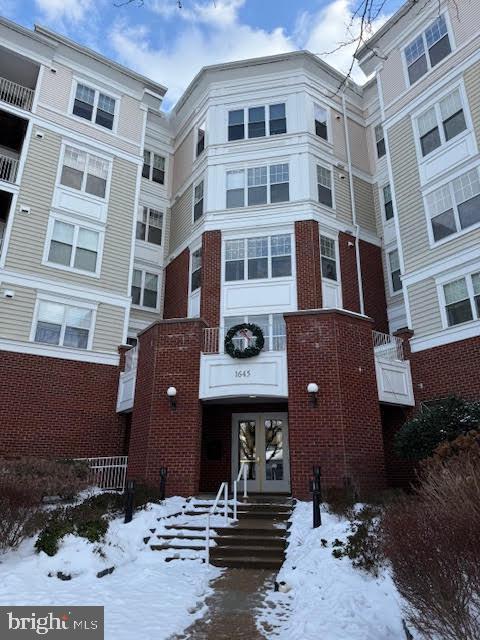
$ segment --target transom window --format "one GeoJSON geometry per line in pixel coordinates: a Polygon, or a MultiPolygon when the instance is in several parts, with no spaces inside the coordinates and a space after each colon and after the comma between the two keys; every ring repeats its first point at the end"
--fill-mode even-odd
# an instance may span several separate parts
{"type": "Polygon", "coordinates": [[[190,285],[191,292],[195,291],[201,287],[202,258],[202,249],[200,248],[192,252],[191,261],[191,280],[190,285]]]}
{"type": "Polygon", "coordinates": [[[249,206],[256,206],[289,201],[289,165],[284,164],[247,168],[247,181],[245,181],[245,169],[228,171],[226,175],[227,186],[226,191],[226,207],[231,208],[249,206]],[[247,182],[247,187],[245,190],[245,182],[247,182]]]}
{"type": "Polygon", "coordinates": [[[317,165],[317,177],[318,199],[320,203],[325,205],[329,207],[333,207],[332,188],[332,174],[331,170],[327,169],[323,166],[317,165]]]}
{"type": "Polygon", "coordinates": [[[462,132],[467,129],[460,92],[457,88],[417,118],[417,122],[420,139],[420,145],[424,157],[462,132]]]}
{"type": "Polygon", "coordinates": [[[194,221],[196,221],[203,216],[204,210],[204,182],[203,180],[194,186],[194,202],[193,217],[194,221]]]}
{"type": "Polygon", "coordinates": [[[53,224],[53,229],[50,241],[48,256],[48,262],[57,265],[61,265],[68,268],[75,269],[92,273],[96,273],[99,247],[99,233],[93,230],[80,227],[79,225],[66,223],[56,219],[53,224]]]}
{"type": "Polygon", "coordinates": [[[291,276],[292,271],[291,258],[291,234],[282,234],[278,235],[226,241],[225,246],[225,281],[250,280],[291,276]]]}
{"type": "Polygon", "coordinates": [[[392,288],[393,292],[399,292],[402,288],[401,274],[398,250],[394,250],[388,253],[389,268],[391,283],[392,288]]]}
{"type": "Polygon", "coordinates": [[[480,223],[480,181],[479,168],[476,167],[429,194],[426,199],[427,210],[430,220],[434,242],[438,241],[469,227],[480,223]]]}
{"type": "Polygon", "coordinates": [[[85,119],[96,123],[96,124],[111,130],[113,127],[115,112],[115,99],[99,91],[79,83],[77,85],[73,108],[73,114],[85,119]]]}
{"type": "Polygon", "coordinates": [[[90,309],[43,300],[39,302],[34,337],[35,342],[59,346],[63,346],[80,349],[89,349],[90,337],[92,327],[93,311],[90,309]]]}
{"type": "Polygon", "coordinates": [[[324,139],[324,140],[328,140],[327,119],[328,117],[327,110],[323,107],[315,103],[314,108],[315,131],[316,135],[324,139]]]}
{"type": "Polygon", "coordinates": [[[254,138],[283,134],[287,132],[286,123],[286,112],[285,103],[279,103],[266,106],[259,106],[242,109],[232,110],[228,112],[228,140],[232,141],[245,139],[245,137],[254,138]]]}
{"type": "Polygon", "coordinates": [[[389,183],[383,187],[383,198],[384,214],[387,221],[392,219],[394,216],[393,203],[392,198],[391,187],[389,183]]]}
{"type": "Polygon", "coordinates": [[[133,272],[131,294],[133,305],[141,306],[146,308],[153,309],[157,309],[158,293],[158,287],[159,279],[158,275],[138,269],[134,269],[133,272]]]}
{"type": "Polygon", "coordinates": [[[163,185],[165,182],[165,158],[162,156],[151,151],[144,149],[144,161],[142,171],[142,177],[163,185]]]}
{"type": "Polygon", "coordinates": [[[136,233],[136,239],[144,241],[157,245],[161,245],[162,239],[163,213],[149,207],[144,206],[142,212],[142,219],[137,220],[136,233]]]}
{"type": "MultiPolygon", "coordinates": [[[[263,333],[265,341],[263,351],[282,351],[286,349],[286,325],[282,314],[263,314],[259,315],[232,316],[224,318],[224,332],[225,336],[230,329],[236,325],[246,323],[253,323],[260,327],[263,333]]],[[[233,340],[240,342],[244,338],[238,338],[233,340]]]]}
{"type": "Polygon", "coordinates": [[[383,157],[386,153],[386,149],[383,128],[381,124],[376,125],[374,131],[376,144],[377,154],[377,158],[383,157]]]}
{"type": "Polygon", "coordinates": [[[337,269],[337,260],[336,243],[334,239],[322,235],[320,238],[321,262],[322,277],[331,280],[336,281],[338,280],[337,269]]]}
{"type": "Polygon", "coordinates": [[[100,198],[105,198],[107,181],[109,169],[109,162],[106,160],[94,155],[66,145],[63,158],[63,163],[60,180],[62,185],[69,187],[100,198]]]}
{"type": "Polygon", "coordinates": [[[414,83],[444,58],[451,52],[451,48],[446,21],[444,15],[440,15],[431,23],[427,29],[410,43],[404,50],[410,84],[414,83]]]}
{"type": "Polygon", "coordinates": [[[443,286],[446,313],[448,326],[452,326],[473,320],[480,320],[480,272],[476,272],[448,283],[443,286]]]}

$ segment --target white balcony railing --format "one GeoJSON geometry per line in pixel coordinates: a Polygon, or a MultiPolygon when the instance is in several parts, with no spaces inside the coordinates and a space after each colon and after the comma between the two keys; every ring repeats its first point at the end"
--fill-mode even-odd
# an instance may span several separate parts
{"type": "Polygon", "coordinates": [[[128,411],[132,409],[134,403],[136,380],[138,357],[138,345],[125,353],[125,366],[124,371],[120,373],[117,401],[117,412],[128,411]]]}
{"type": "Polygon", "coordinates": [[[403,339],[399,337],[377,331],[372,331],[373,344],[375,356],[386,360],[395,361],[404,361],[403,339]]]}
{"type": "Polygon", "coordinates": [[[31,111],[34,97],[34,90],[32,89],[16,83],[10,80],[0,77],[0,100],[4,102],[25,110],[31,111]]]}
{"type": "MultiPolygon", "coordinates": [[[[204,329],[203,344],[202,352],[205,354],[218,354],[224,352],[224,337],[227,330],[223,327],[209,327],[204,329]]],[[[286,351],[286,335],[265,335],[265,342],[264,351],[286,351]]],[[[236,338],[233,342],[237,341],[239,347],[244,340],[244,338],[236,338]]]]}
{"type": "Polygon", "coordinates": [[[0,180],[12,183],[15,183],[17,175],[18,165],[18,159],[7,156],[0,154],[0,180]]]}
{"type": "Polygon", "coordinates": [[[87,463],[90,469],[89,476],[89,481],[91,485],[106,490],[124,490],[128,463],[128,456],[115,456],[111,457],[82,458],[76,460],[87,463]]]}

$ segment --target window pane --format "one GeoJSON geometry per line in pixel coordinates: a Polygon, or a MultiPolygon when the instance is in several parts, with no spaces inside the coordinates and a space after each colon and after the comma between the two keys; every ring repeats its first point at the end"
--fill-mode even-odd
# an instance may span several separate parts
{"type": "Polygon", "coordinates": [[[315,122],[315,131],[316,135],[326,140],[328,139],[328,135],[327,128],[326,124],[316,121],[315,122]]]}
{"type": "Polygon", "coordinates": [[[144,150],[144,162],[142,170],[142,177],[149,179],[150,177],[151,160],[150,157],[151,156],[150,151],[146,150],[144,150]]]}
{"type": "Polygon", "coordinates": [[[462,103],[460,95],[459,90],[457,89],[442,99],[439,104],[441,113],[442,120],[446,120],[458,112],[462,110],[462,103]]]}
{"type": "Polygon", "coordinates": [[[114,115],[104,111],[98,108],[96,113],[95,122],[99,125],[112,130],[113,128],[114,115]]]}
{"type": "Polygon", "coordinates": [[[62,168],[61,180],[61,184],[79,190],[81,189],[83,176],[83,172],[77,170],[64,165],[62,168]]]}
{"type": "Polygon", "coordinates": [[[76,98],[87,104],[94,105],[94,98],[95,94],[94,90],[82,84],[78,84],[76,91],[76,98]]]}
{"type": "Polygon", "coordinates": [[[243,109],[239,110],[229,111],[228,141],[240,140],[244,138],[244,113],[243,109]]]}
{"type": "Polygon", "coordinates": [[[88,339],[89,331],[85,329],[82,329],[66,326],[63,344],[70,347],[82,349],[86,349],[88,345],[88,339]]]}
{"type": "Polygon", "coordinates": [[[480,222],[480,195],[478,195],[473,198],[464,202],[458,206],[458,210],[461,228],[463,229],[478,223],[480,222]]]}
{"type": "Polygon", "coordinates": [[[259,205],[267,203],[267,186],[261,187],[248,187],[248,206],[252,206],[259,205]]]}
{"type": "Polygon", "coordinates": [[[88,173],[87,177],[85,189],[86,192],[101,198],[105,198],[106,188],[106,180],[89,174],[88,173]]]}
{"type": "Polygon", "coordinates": [[[248,259],[248,278],[251,279],[268,278],[268,258],[257,258],[253,259],[248,259]]]}
{"type": "Polygon", "coordinates": [[[283,183],[289,181],[289,164],[280,164],[278,165],[270,165],[270,180],[271,184],[283,183]]]}
{"type": "Polygon", "coordinates": [[[225,281],[235,281],[244,279],[244,263],[243,259],[241,260],[233,260],[225,262],[225,281]]]}
{"type": "Polygon", "coordinates": [[[88,120],[92,120],[93,111],[93,107],[95,94],[94,90],[89,88],[84,85],[77,84],[76,95],[73,108],[73,113],[78,116],[88,120]]]}
{"type": "Polygon", "coordinates": [[[289,164],[280,164],[278,165],[270,165],[270,172],[271,194],[271,202],[273,203],[287,201],[289,200],[289,164]]]}
{"type": "Polygon", "coordinates": [[[453,210],[451,209],[431,219],[432,229],[435,242],[436,241],[448,236],[457,231],[456,226],[453,210]]]}
{"type": "Polygon", "coordinates": [[[248,239],[247,244],[247,252],[248,258],[267,257],[268,255],[268,237],[261,237],[259,238],[254,238],[248,239]]]}
{"type": "Polygon", "coordinates": [[[454,303],[446,306],[448,325],[450,326],[458,324],[469,321],[473,319],[471,304],[469,299],[454,303]]]}
{"type": "Polygon", "coordinates": [[[145,282],[144,289],[143,306],[152,308],[156,308],[157,304],[158,280],[158,276],[154,274],[145,273],[145,282]]]}
{"type": "Polygon", "coordinates": [[[62,325],[65,311],[64,305],[56,303],[43,301],[39,305],[38,319],[41,321],[62,325]]]}
{"type": "Polygon", "coordinates": [[[391,272],[399,269],[400,267],[399,259],[399,255],[397,250],[395,250],[389,253],[389,260],[391,272]]]}
{"type": "Polygon", "coordinates": [[[244,188],[241,189],[227,190],[227,195],[226,208],[244,207],[244,188]]]}
{"type": "Polygon", "coordinates": [[[284,277],[291,276],[291,256],[280,256],[276,257],[272,257],[272,277],[284,277]]]}
{"type": "Polygon", "coordinates": [[[458,302],[468,298],[468,291],[466,282],[465,278],[460,278],[445,285],[444,287],[445,300],[447,304],[458,302]]]}
{"type": "Polygon", "coordinates": [[[379,142],[384,139],[384,134],[382,125],[376,125],[374,130],[376,143],[377,142],[379,142]]]}
{"type": "Polygon", "coordinates": [[[319,202],[329,207],[332,207],[332,193],[331,189],[325,187],[320,184],[318,184],[318,196],[319,202]]]}
{"type": "Polygon", "coordinates": [[[265,107],[257,107],[255,108],[250,108],[248,111],[249,117],[248,132],[249,138],[252,138],[265,136],[265,107]]]}
{"type": "Polygon", "coordinates": [[[473,274],[472,275],[472,282],[474,294],[475,296],[480,295],[480,272],[477,273],[473,274]]]}
{"type": "Polygon", "coordinates": [[[203,181],[202,181],[195,186],[194,195],[194,201],[196,202],[200,201],[203,197],[204,191],[204,185],[203,181]]]}
{"type": "Polygon", "coordinates": [[[74,226],[60,221],[55,221],[52,235],[52,239],[56,241],[71,245],[73,244],[74,230],[74,226]]]}
{"type": "Polygon", "coordinates": [[[474,169],[462,175],[453,181],[454,196],[457,204],[461,203],[472,198],[480,193],[480,183],[479,174],[477,169],[474,169]]]}
{"type": "Polygon", "coordinates": [[[282,235],[271,236],[271,256],[291,255],[291,238],[290,234],[282,234],[282,235]]]}
{"type": "Polygon", "coordinates": [[[137,220],[136,231],[136,239],[142,240],[146,240],[146,225],[144,222],[137,220]]]}
{"type": "Polygon", "coordinates": [[[97,252],[91,251],[84,249],[77,249],[75,254],[74,265],[75,268],[91,272],[95,272],[97,263],[97,252]]]}
{"type": "Polygon", "coordinates": [[[243,169],[238,171],[230,171],[226,173],[227,181],[227,190],[240,189],[244,189],[245,179],[245,173],[243,169]]]}
{"type": "Polygon", "coordinates": [[[326,140],[327,140],[327,110],[317,104],[314,104],[315,131],[316,135],[326,140]]]}
{"type": "Polygon", "coordinates": [[[201,284],[201,269],[197,269],[199,270],[194,271],[191,276],[191,290],[192,292],[200,288],[201,284]]]}
{"type": "Polygon", "coordinates": [[[424,48],[423,37],[420,35],[412,42],[405,48],[405,55],[407,63],[409,66],[414,62],[420,58],[424,53],[424,48]]]}
{"type": "Polygon", "coordinates": [[[81,189],[83,174],[85,170],[86,162],[86,154],[72,147],[68,146],[65,149],[61,179],[61,184],[77,189],[81,189]]]}
{"type": "Polygon", "coordinates": [[[263,350],[267,352],[270,348],[270,330],[269,315],[253,315],[248,317],[248,322],[257,325],[261,329],[264,336],[264,345],[263,350]]]}
{"type": "Polygon", "coordinates": [[[449,187],[445,186],[434,191],[427,196],[427,206],[431,216],[437,215],[448,210],[452,209],[453,205],[449,187]]]}
{"type": "Polygon", "coordinates": [[[197,270],[197,269],[201,268],[202,264],[202,251],[203,250],[199,249],[195,251],[194,251],[192,255],[192,270],[197,270]]]}
{"type": "Polygon", "coordinates": [[[321,261],[322,277],[336,281],[337,280],[336,261],[322,256],[321,261]]]}
{"type": "Polygon", "coordinates": [[[418,127],[419,135],[423,136],[434,129],[438,126],[435,109],[431,108],[418,117],[418,127]]]}
{"type": "Polygon", "coordinates": [[[270,197],[271,203],[285,202],[289,200],[289,182],[284,184],[275,184],[271,185],[271,199],[270,197]]]}
{"type": "Polygon", "coordinates": [[[400,270],[396,270],[391,272],[392,286],[393,291],[396,292],[401,290],[402,288],[402,284],[400,274],[400,270]]]}
{"type": "Polygon", "coordinates": [[[202,199],[194,205],[194,221],[196,221],[203,216],[203,199],[202,199]]]}
{"type": "Polygon", "coordinates": [[[425,31],[425,34],[427,42],[427,46],[430,47],[441,39],[445,35],[447,34],[447,28],[445,19],[443,15],[439,15],[436,19],[425,31]]]}
{"type": "Polygon", "coordinates": [[[92,312],[88,309],[79,308],[75,307],[67,307],[66,312],[66,325],[75,327],[80,328],[89,329],[91,324],[91,318],[92,312]]]}
{"type": "Polygon", "coordinates": [[[244,240],[231,240],[226,242],[225,249],[226,260],[243,259],[245,254],[244,244],[244,240]]]}
{"type": "Polygon", "coordinates": [[[98,242],[99,236],[97,232],[86,229],[80,229],[78,235],[77,246],[81,248],[87,249],[93,251],[97,251],[98,247],[98,242]]]}
{"type": "Polygon", "coordinates": [[[429,53],[430,63],[433,68],[437,64],[443,59],[451,52],[451,48],[449,40],[448,35],[444,36],[444,37],[431,47],[429,47],[429,53]]]}
{"type": "Polygon", "coordinates": [[[272,105],[269,107],[270,127],[270,135],[282,134],[286,133],[286,124],[285,109],[285,105],[283,102],[282,104],[272,105]]]}
{"type": "Polygon", "coordinates": [[[421,147],[423,156],[426,156],[441,145],[440,133],[438,128],[436,128],[431,131],[420,138],[421,147]]]}
{"type": "Polygon", "coordinates": [[[37,324],[35,336],[35,342],[47,343],[48,344],[59,345],[60,338],[61,326],[59,325],[42,321],[39,321],[37,324]]]}
{"type": "Polygon", "coordinates": [[[336,259],[335,242],[332,238],[329,238],[325,236],[321,236],[320,241],[321,251],[321,255],[334,259],[336,259]]]}
{"type": "Polygon", "coordinates": [[[410,65],[408,67],[408,72],[410,84],[414,83],[426,73],[428,69],[426,56],[423,55],[410,65]]]}
{"type": "Polygon", "coordinates": [[[55,221],[51,244],[50,245],[48,261],[66,266],[70,266],[73,244],[74,226],[59,221],[55,221]]]}
{"type": "Polygon", "coordinates": [[[443,122],[445,137],[447,141],[458,135],[460,133],[466,130],[466,124],[464,115],[463,111],[460,111],[443,122]]]}
{"type": "Polygon", "coordinates": [[[248,169],[248,186],[258,186],[267,184],[267,166],[263,167],[257,167],[248,169]]]}
{"type": "Polygon", "coordinates": [[[229,126],[236,125],[243,125],[244,123],[244,109],[240,109],[238,110],[229,111],[229,126]]]}
{"type": "Polygon", "coordinates": [[[331,171],[321,166],[317,166],[317,180],[318,184],[323,186],[331,190],[331,171]]]}

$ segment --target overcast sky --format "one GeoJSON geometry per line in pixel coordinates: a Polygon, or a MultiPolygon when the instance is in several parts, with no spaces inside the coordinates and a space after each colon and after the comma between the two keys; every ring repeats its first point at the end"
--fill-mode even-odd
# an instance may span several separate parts
{"type": "MultiPolygon", "coordinates": [[[[242,59],[306,48],[343,72],[349,69],[353,47],[347,47],[329,55],[327,53],[349,38],[347,30],[351,19],[351,11],[358,0],[214,0],[182,0],[183,9],[178,9],[176,0],[147,0],[120,7],[122,0],[0,0],[0,14],[30,27],[37,23],[55,30],[112,58],[152,78],[168,87],[166,108],[173,104],[202,66],[238,59],[242,59]]],[[[379,27],[400,4],[403,0],[387,0],[385,13],[378,20],[379,27]]],[[[361,83],[365,78],[357,68],[353,77],[361,83]]]]}

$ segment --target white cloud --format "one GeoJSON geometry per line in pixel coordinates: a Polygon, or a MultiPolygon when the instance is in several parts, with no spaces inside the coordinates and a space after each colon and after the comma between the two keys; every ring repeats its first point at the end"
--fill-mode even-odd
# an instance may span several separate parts
{"type": "Polygon", "coordinates": [[[41,11],[42,17],[48,24],[61,24],[65,22],[72,23],[80,23],[85,19],[94,6],[93,0],[35,0],[37,8],[41,11]]]}

